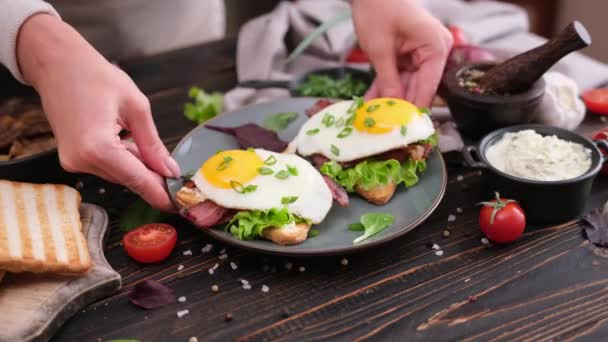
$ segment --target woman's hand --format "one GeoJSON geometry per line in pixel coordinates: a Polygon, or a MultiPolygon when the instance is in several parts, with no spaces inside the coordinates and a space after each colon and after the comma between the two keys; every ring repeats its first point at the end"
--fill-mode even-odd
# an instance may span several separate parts
{"type": "Polygon", "coordinates": [[[72,28],[55,17],[39,13],[27,20],[21,28],[17,44],[18,61],[24,78],[35,87],[42,99],[43,106],[57,140],[61,164],[68,171],[94,174],[112,182],[123,184],[157,208],[163,210],[171,210],[173,205],[165,189],[162,176],[176,178],[180,176],[179,166],[171,157],[158,135],[151,114],[149,101],[125,73],[107,61],[72,28]],[[131,131],[135,143],[119,139],[119,132],[124,129],[131,131]]]}
{"type": "Polygon", "coordinates": [[[419,106],[430,106],[442,76],[446,61],[452,45],[452,38],[448,30],[434,17],[415,0],[353,0],[353,16],[359,44],[366,52],[377,73],[376,79],[365,97],[369,98],[380,97],[395,97],[407,99],[419,106]]]}

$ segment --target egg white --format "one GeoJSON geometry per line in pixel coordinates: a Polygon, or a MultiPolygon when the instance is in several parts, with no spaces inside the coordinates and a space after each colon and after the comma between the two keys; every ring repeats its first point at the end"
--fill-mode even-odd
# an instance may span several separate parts
{"type": "Polygon", "coordinates": [[[254,150],[262,160],[267,160],[272,154],[276,159],[276,163],[268,167],[276,172],[272,175],[258,175],[251,181],[242,185],[257,185],[256,191],[242,194],[232,189],[219,188],[209,183],[200,171],[196,172],[192,180],[205,198],[210,200],[225,208],[244,210],[268,210],[274,208],[281,208],[286,206],[291,213],[312,221],[312,223],[320,223],[325,217],[331,208],[333,200],[331,192],[321,175],[310,163],[297,155],[276,153],[261,149],[254,150]],[[278,171],[287,169],[287,165],[294,166],[298,169],[298,176],[290,176],[285,179],[279,179],[274,176],[278,171]],[[281,203],[282,197],[298,196],[297,200],[293,203],[285,205],[281,203]]]}
{"type": "Polygon", "coordinates": [[[420,140],[428,139],[435,131],[433,124],[428,115],[415,115],[407,125],[407,131],[405,136],[401,134],[401,128],[397,127],[393,130],[384,134],[371,134],[359,131],[353,127],[352,133],[343,139],[336,136],[345,128],[334,125],[327,127],[322,123],[323,118],[326,113],[332,114],[337,122],[341,117],[345,120],[349,116],[348,111],[354,101],[342,101],[329,106],[309,119],[301,128],[296,138],[297,150],[300,155],[305,156],[316,154],[321,154],[332,160],[344,162],[371,156],[391,150],[403,147],[420,140]],[[336,146],[339,150],[339,155],[332,154],[331,145],[336,146]],[[319,129],[319,133],[312,135],[307,134],[308,130],[319,129]]]}

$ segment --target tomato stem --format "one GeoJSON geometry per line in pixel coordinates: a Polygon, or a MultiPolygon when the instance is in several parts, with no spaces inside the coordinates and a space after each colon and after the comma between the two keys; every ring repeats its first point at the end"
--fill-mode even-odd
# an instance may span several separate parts
{"type": "Polygon", "coordinates": [[[481,205],[488,206],[493,208],[492,215],[491,213],[490,225],[492,225],[494,221],[496,215],[501,209],[505,208],[507,204],[516,202],[516,201],[508,199],[504,201],[502,201],[498,192],[495,192],[495,196],[496,198],[495,202],[482,202],[478,204],[481,205]]]}

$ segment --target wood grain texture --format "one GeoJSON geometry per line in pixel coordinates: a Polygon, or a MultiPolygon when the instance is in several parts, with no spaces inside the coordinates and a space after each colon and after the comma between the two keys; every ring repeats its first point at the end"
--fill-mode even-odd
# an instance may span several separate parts
{"type": "Polygon", "coordinates": [[[25,273],[7,275],[0,287],[0,305],[2,312],[0,319],[0,341],[46,341],[53,335],[58,328],[83,307],[112,293],[120,287],[120,275],[109,266],[103,254],[103,245],[107,230],[108,219],[104,210],[98,206],[83,204],[81,208],[81,218],[83,225],[83,229],[93,262],[93,266],[85,276],[80,277],[56,275],[29,274],[25,273]]]}
{"type": "MultiPolygon", "coordinates": [[[[158,264],[141,266],[127,257],[120,243],[122,234],[117,226],[117,218],[136,197],[120,186],[110,185],[92,177],[81,177],[84,201],[102,205],[109,211],[111,230],[105,252],[110,264],[123,276],[123,289],[89,306],[71,319],[53,338],[57,341],[103,341],[115,338],[136,338],[142,341],[186,341],[193,335],[201,341],[307,341],[311,340],[434,341],[468,340],[472,341],[563,340],[604,340],[608,334],[607,252],[588,243],[582,234],[582,223],[575,221],[556,226],[529,227],[520,241],[505,247],[484,247],[477,223],[478,201],[491,199],[493,189],[482,188],[483,174],[462,168],[460,155],[445,154],[450,177],[444,200],[435,212],[422,226],[403,237],[382,247],[348,257],[348,265],[342,266],[340,257],[299,259],[265,256],[227,247],[213,241],[179,218],[167,220],[178,228],[179,242],[170,258],[158,264]],[[146,312],[129,304],[127,295],[134,285],[146,279],[158,280],[174,289],[177,296],[185,296],[187,300],[146,312]],[[429,246],[436,242],[445,253],[438,257],[429,246]],[[200,250],[209,242],[215,246],[209,254],[200,250]],[[239,280],[247,279],[253,288],[245,290],[239,280]],[[176,312],[185,308],[191,312],[179,319],[176,312]],[[234,318],[229,322],[224,322],[224,314],[230,312],[234,318]],[[446,228],[452,233],[447,239],[441,236],[446,228]],[[212,276],[207,270],[216,264],[218,268],[212,276]],[[219,285],[219,293],[211,292],[211,285],[219,285]],[[224,259],[219,258],[224,247],[228,256],[224,259]],[[261,292],[262,285],[270,287],[268,292],[261,292]],[[455,215],[456,221],[448,222],[449,215],[455,215]],[[231,261],[239,267],[232,271],[231,261]]],[[[208,90],[226,90],[235,84],[234,40],[184,50],[147,60],[120,63],[150,97],[156,123],[166,144],[171,147],[195,125],[183,119],[182,111],[188,88],[194,83],[208,90]]],[[[587,205],[596,206],[608,199],[608,179],[598,177],[587,205]]],[[[607,124],[591,115],[579,130],[587,136],[607,124]]]]}

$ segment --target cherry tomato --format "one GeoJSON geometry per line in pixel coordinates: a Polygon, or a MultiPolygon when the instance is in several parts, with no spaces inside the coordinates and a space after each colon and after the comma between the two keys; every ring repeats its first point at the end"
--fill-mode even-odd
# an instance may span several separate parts
{"type": "Polygon", "coordinates": [[[496,199],[488,202],[481,202],[483,206],[480,211],[479,222],[482,231],[490,241],[500,244],[504,244],[512,242],[516,240],[521,236],[525,229],[526,223],[525,215],[521,207],[513,200],[501,198],[497,192],[496,199]]]}
{"type": "MultiPolygon", "coordinates": [[[[605,129],[597,133],[593,136],[593,140],[608,140],[608,128],[605,129]]],[[[608,176],[608,164],[604,164],[602,168],[602,174],[607,174],[608,176]]],[[[598,146],[603,155],[604,155],[608,154],[608,151],[603,148],[599,146],[598,146]]]]}
{"type": "Polygon", "coordinates": [[[468,44],[468,40],[464,32],[458,27],[453,25],[449,25],[448,28],[452,36],[453,40],[453,46],[456,47],[468,44]]]}
{"type": "Polygon", "coordinates": [[[140,263],[152,263],[159,262],[167,258],[175,246],[177,239],[177,234],[175,228],[167,224],[159,223],[153,223],[144,225],[133,230],[124,235],[123,240],[123,245],[128,255],[140,263]]]}
{"type": "Polygon", "coordinates": [[[601,88],[599,89],[595,89],[585,92],[582,96],[588,110],[594,113],[604,115],[608,115],[608,88],[601,88]]]}
{"type": "Polygon", "coordinates": [[[356,47],[351,50],[346,59],[347,63],[369,63],[369,60],[366,54],[361,48],[357,47],[356,47]]]}

